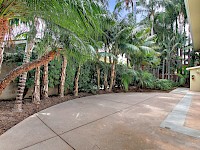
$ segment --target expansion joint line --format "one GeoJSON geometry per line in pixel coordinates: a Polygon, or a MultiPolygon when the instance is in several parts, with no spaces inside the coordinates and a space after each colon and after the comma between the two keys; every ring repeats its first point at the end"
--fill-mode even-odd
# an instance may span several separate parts
{"type": "Polygon", "coordinates": [[[53,132],[62,140],[74,150],[76,149],[70,144],[66,141],[58,134],[44,122],[38,115],[36,115],[39,120],[53,132]]]}

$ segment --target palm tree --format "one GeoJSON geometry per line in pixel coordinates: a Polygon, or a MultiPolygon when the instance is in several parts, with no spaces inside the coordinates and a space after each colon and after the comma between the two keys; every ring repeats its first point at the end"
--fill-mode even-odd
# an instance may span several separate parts
{"type": "Polygon", "coordinates": [[[25,13],[26,8],[25,4],[21,1],[11,0],[1,0],[0,3],[0,69],[1,71],[1,66],[3,61],[3,57],[5,41],[5,37],[9,32],[9,20],[10,20],[17,17],[18,16],[23,16],[25,13]]]}
{"type": "Polygon", "coordinates": [[[84,63],[93,57],[93,55],[95,52],[93,47],[90,46],[92,45],[85,45],[87,46],[86,49],[85,49],[81,47],[77,47],[74,51],[74,59],[76,60],[77,66],[75,77],[74,82],[74,96],[78,96],[79,82],[79,77],[81,72],[81,68],[84,63]],[[79,51],[75,50],[78,49],[79,49],[79,51]]]}
{"type": "Polygon", "coordinates": [[[74,96],[78,96],[78,89],[79,85],[78,85],[80,73],[81,69],[81,65],[79,63],[78,68],[76,74],[74,86],[74,96]]]}
{"type": "Polygon", "coordinates": [[[37,67],[35,73],[35,74],[34,89],[32,98],[32,102],[37,105],[41,104],[40,103],[40,67],[37,67]]]}
{"type": "Polygon", "coordinates": [[[65,85],[66,73],[67,61],[67,57],[63,55],[62,58],[62,62],[61,75],[60,84],[59,91],[59,95],[60,97],[64,97],[64,89],[65,85]]]}
{"type": "MultiPolygon", "coordinates": [[[[27,78],[27,72],[23,72],[20,76],[18,84],[18,88],[17,93],[15,104],[15,110],[18,111],[22,111],[21,105],[22,107],[22,102],[24,91],[27,78]]],[[[24,57],[23,64],[25,64],[29,62],[30,60],[31,55],[34,47],[35,45],[35,40],[31,39],[33,40],[29,41],[27,39],[26,45],[24,57]]]]}
{"type": "Polygon", "coordinates": [[[42,94],[41,95],[42,99],[44,99],[48,98],[48,63],[44,65],[43,74],[43,83],[42,94]]]}
{"type": "Polygon", "coordinates": [[[163,43],[165,47],[165,50],[164,48],[163,53],[165,53],[166,57],[166,63],[167,69],[168,79],[170,79],[171,71],[171,65],[172,55],[175,51],[177,47],[181,45],[179,38],[178,40],[177,37],[173,35],[172,37],[169,37],[165,40],[168,40],[164,43],[163,43]]]}
{"type": "MultiPolygon", "coordinates": [[[[90,0],[83,1],[79,0],[79,1],[72,0],[74,1],[56,1],[54,0],[49,3],[40,2],[38,1],[35,5],[33,1],[29,1],[28,0],[30,7],[33,3],[35,7],[32,7],[36,13],[37,17],[45,19],[45,18],[49,18],[47,20],[53,24],[54,24],[66,30],[73,38],[73,40],[74,40],[78,41],[84,48],[84,39],[91,35],[91,32],[94,32],[97,28],[98,30],[98,22],[95,16],[100,13],[99,11],[99,7],[97,3],[89,1],[90,0]],[[68,13],[65,13],[67,9],[68,13]],[[87,32],[89,34],[84,34],[87,32]]],[[[0,86],[0,92],[15,78],[21,74],[25,71],[28,71],[40,66],[46,64],[50,61],[56,56],[57,52],[58,51],[51,51],[39,59],[30,63],[25,64],[20,67],[17,68],[11,72],[1,81],[0,86]]],[[[59,49],[60,51],[60,48],[52,48],[55,49],[59,49]]]]}
{"type": "Polygon", "coordinates": [[[144,0],[139,0],[138,5],[141,6],[142,6],[141,9],[136,10],[140,13],[140,12],[144,12],[147,13],[147,18],[148,20],[151,24],[151,36],[154,35],[154,22],[156,10],[158,10],[164,5],[164,1],[162,0],[148,0],[150,1],[144,0]]]}

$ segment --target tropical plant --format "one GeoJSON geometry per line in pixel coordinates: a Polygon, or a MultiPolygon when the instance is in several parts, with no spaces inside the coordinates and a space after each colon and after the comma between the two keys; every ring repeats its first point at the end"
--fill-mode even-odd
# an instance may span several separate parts
{"type": "Polygon", "coordinates": [[[171,80],[163,79],[158,79],[154,82],[155,88],[155,89],[162,90],[171,90],[173,87],[173,82],[171,80]]]}
{"type": "Polygon", "coordinates": [[[121,79],[124,87],[124,89],[127,93],[130,84],[132,83],[134,73],[132,69],[128,69],[130,70],[125,70],[127,71],[123,72],[121,79]]]}
{"type": "Polygon", "coordinates": [[[134,80],[134,84],[138,89],[149,88],[153,89],[154,87],[154,83],[156,79],[155,78],[152,74],[146,71],[142,71],[140,70],[138,71],[137,71],[135,76],[134,77],[133,82],[134,80]]]}

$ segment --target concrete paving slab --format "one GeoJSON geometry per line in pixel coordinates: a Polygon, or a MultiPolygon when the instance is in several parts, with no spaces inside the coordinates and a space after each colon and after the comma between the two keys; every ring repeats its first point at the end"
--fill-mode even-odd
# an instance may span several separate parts
{"type": "Polygon", "coordinates": [[[137,104],[137,103],[152,97],[158,94],[159,93],[150,92],[148,93],[123,93],[107,94],[101,95],[91,96],[87,98],[90,99],[95,99],[104,100],[116,102],[121,103],[132,105],[137,104]]]}
{"type": "Polygon", "coordinates": [[[166,128],[172,130],[172,131],[187,135],[192,137],[200,139],[200,130],[193,129],[188,127],[178,125],[170,122],[164,122],[166,123],[162,123],[160,126],[163,128],[166,128]]]}
{"type": "Polygon", "coordinates": [[[109,101],[109,102],[102,100],[97,99],[90,103],[85,98],[83,101],[79,99],[78,101],[71,101],[60,104],[52,107],[48,109],[44,110],[39,113],[38,112],[38,117],[46,123],[53,130],[58,134],[61,134],[67,131],[71,130],[88,123],[114,113],[124,108],[129,107],[129,105],[120,103],[113,102],[109,101]]]}
{"type": "Polygon", "coordinates": [[[189,110],[187,114],[186,120],[184,125],[187,127],[192,128],[198,130],[200,130],[200,110],[199,112],[200,104],[200,96],[196,95],[194,95],[192,101],[192,103],[189,110]]]}
{"type": "Polygon", "coordinates": [[[55,137],[37,144],[24,149],[22,150],[73,150],[72,148],[59,137],[55,137]]]}
{"type": "Polygon", "coordinates": [[[187,113],[190,107],[191,101],[191,97],[188,97],[187,95],[185,96],[184,96],[182,100],[176,105],[171,113],[169,113],[165,120],[163,122],[161,126],[163,127],[166,125],[164,125],[166,121],[169,124],[170,123],[174,125],[184,126],[182,125],[184,125],[187,113]]]}
{"type": "Polygon", "coordinates": [[[64,134],[60,136],[70,143],[77,150],[94,150],[92,149],[99,150],[131,150],[138,149],[136,150],[151,149],[155,149],[155,145],[151,143],[150,143],[149,139],[144,138],[143,133],[139,132],[132,123],[134,119],[126,120],[119,115],[115,115],[109,117],[90,124],[64,134]]]}
{"type": "Polygon", "coordinates": [[[162,106],[161,108],[157,106],[158,97],[154,97],[154,103],[150,105],[147,105],[148,101],[145,102],[136,106],[131,107],[111,116],[105,118],[81,127],[69,132],[62,134],[61,137],[68,142],[77,150],[99,149],[108,150],[135,150],[153,149],[151,150],[161,149],[170,150],[168,149],[179,150],[198,149],[200,146],[199,141],[193,141],[189,138],[180,134],[172,132],[169,135],[169,131],[165,134],[162,129],[158,128],[163,119],[167,114],[166,107],[168,110],[168,107],[162,106]]]}
{"type": "Polygon", "coordinates": [[[168,127],[164,125],[167,123],[167,124],[171,123],[172,125],[176,125],[183,126],[185,121],[186,116],[182,114],[184,113],[177,111],[173,111],[173,113],[170,113],[162,124],[161,127],[165,127],[163,126],[168,127]]]}
{"type": "Polygon", "coordinates": [[[105,100],[102,98],[101,98],[94,96],[88,96],[90,97],[86,97],[78,99],[73,100],[74,102],[86,104],[92,104],[104,107],[113,108],[119,110],[121,110],[127,107],[133,105],[131,104],[130,104],[118,102],[113,101],[105,100]]]}
{"type": "Polygon", "coordinates": [[[32,116],[26,119],[12,128],[2,135],[0,137],[0,150],[16,150],[21,149],[28,146],[32,145],[39,142],[53,137],[57,135],[54,133],[41,122],[35,115],[32,116]]]}
{"type": "Polygon", "coordinates": [[[159,108],[159,109],[163,109],[162,110],[167,112],[171,112],[176,105],[180,100],[181,99],[183,98],[183,95],[174,94],[164,93],[160,93],[160,94],[154,97],[149,101],[144,102],[143,105],[144,107],[148,107],[150,109],[155,109],[155,110],[159,108]]]}
{"type": "Polygon", "coordinates": [[[177,88],[170,92],[170,93],[183,94],[184,94],[184,95],[188,93],[189,89],[190,88],[177,88]]]}
{"type": "Polygon", "coordinates": [[[200,138],[200,130],[197,130],[186,127],[184,125],[187,113],[190,107],[192,99],[192,94],[187,93],[174,108],[173,110],[161,124],[160,127],[165,128],[167,128],[173,131],[188,135],[196,138],[200,138]]]}

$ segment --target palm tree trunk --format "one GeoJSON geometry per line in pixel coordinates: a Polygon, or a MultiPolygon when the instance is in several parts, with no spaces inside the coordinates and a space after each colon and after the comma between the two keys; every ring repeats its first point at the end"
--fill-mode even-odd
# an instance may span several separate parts
{"type": "Polygon", "coordinates": [[[97,91],[99,91],[100,87],[100,68],[98,64],[97,65],[97,91]]]}
{"type": "Polygon", "coordinates": [[[78,85],[80,73],[81,68],[81,64],[80,66],[79,64],[77,72],[75,79],[75,85],[74,96],[78,96],[78,88],[79,86],[78,85]]]}
{"type": "Polygon", "coordinates": [[[160,76],[160,64],[157,68],[157,77],[159,80],[160,76]]]}
{"type": "MultiPolygon", "coordinates": [[[[32,62],[27,63],[20,66],[8,73],[10,74],[6,75],[0,83],[0,95],[2,92],[10,83],[12,81],[21,74],[25,72],[29,71],[37,67],[39,67],[43,65],[48,63],[49,61],[53,60],[58,53],[58,51],[52,51],[47,54],[43,56],[39,59],[32,62]]],[[[59,50],[61,50],[60,48],[59,50]]]]}
{"type": "Polygon", "coordinates": [[[65,85],[66,74],[67,60],[66,56],[61,57],[63,58],[62,66],[61,73],[61,77],[59,91],[59,95],[60,97],[64,97],[64,93],[65,85]]]}
{"type": "Polygon", "coordinates": [[[42,94],[41,96],[43,100],[44,99],[48,98],[48,63],[44,65],[44,68],[43,73],[44,71],[43,78],[43,87],[41,95],[42,94]]]}
{"type": "MultiPolygon", "coordinates": [[[[108,89],[108,87],[107,89],[108,85],[107,74],[107,67],[105,67],[104,74],[104,89],[107,93],[108,89]]],[[[104,60],[105,66],[107,63],[107,55],[106,57],[105,55],[104,60]]],[[[106,53],[106,48],[105,51],[106,53]]]]}
{"type": "MultiPolygon", "coordinates": [[[[191,63],[191,49],[189,47],[188,54],[188,64],[190,67],[191,63]]],[[[188,41],[189,41],[188,45],[190,46],[191,42],[191,37],[190,39],[191,36],[189,32],[189,36],[188,41]]]]}
{"type": "MultiPolygon", "coordinates": [[[[25,87],[27,78],[27,72],[25,72],[21,74],[19,80],[17,94],[15,103],[14,110],[20,112],[22,111],[22,103],[24,92],[25,87]]],[[[32,40],[29,42],[27,41],[26,45],[24,58],[23,60],[23,64],[25,64],[29,62],[30,62],[30,58],[33,50],[34,48],[35,42],[36,41],[32,40]]]]}
{"type": "Polygon", "coordinates": [[[127,53],[127,69],[129,66],[129,57],[127,53]]]}
{"type": "Polygon", "coordinates": [[[171,63],[170,65],[170,60],[169,58],[167,64],[168,62],[168,80],[170,80],[170,73],[171,73],[170,69],[171,63]]]}
{"type": "Polygon", "coordinates": [[[114,85],[115,69],[115,62],[114,59],[111,67],[111,80],[110,85],[109,92],[112,92],[112,89],[114,85]]]}
{"type": "Polygon", "coordinates": [[[178,34],[178,17],[176,17],[176,23],[175,21],[176,25],[175,24],[176,27],[176,34],[178,34]]]}
{"type": "MultiPolygon", "coordinates": [[[[111,56],[109,56],[109,62],[111,65],[112,61],[111,56]]],[[[109,48],[109,53],[111,53],[111,50],[109,48]]]]}
{"type": "Polygon", "coordinates": [[[180,59],[181,57],[180,62],[180,74],[182,74],[182,68],[183,62],[182,64],[183,60],[183,55],[182,51],[183,53],[182,48],[180,48],[180,59]]]}
{"type": "Polygon", "coordinates": [[[32,102],[37,105],[41,104],[40,103],[40,67],[37,67],[35,73],[35,79],[34,86],[34,90],[32,98],[32,102]]]}
{"type": "Polygon", "coordinates": [[[7,18],[1,17],[0,18],[0,71],[1,73],[1,69],[3,61],[4,46],[5,42],[4,41],[5,36],[8,31],[9,27],[8,29],[9,22],[7,18]]]}
{"type": "Polygon", "coordinates": [[[107,72],[105,70],[104,75],[104,89],[107,93],[108,89],[108,87],[107,89],[108,85],[107,76],[107,72]]]}
{"type": "Polygon", "coordinates": [[[23,95],[25,87],[27,76],[27,72],[25,72],[20,76],[19,80],[17,94],[14,107],[14,111],[18,112],[22,112],[22,105],[23,95]]]}
{"type": "Polygon", "coordinates": [[[154,10],[151,14],[150,18],[151,22],[151,27],[152,25],[151,30],[151,36],[154,35],[154,10]]]}
{"type": "Polygon", "coordinates": [[[4,42],[3,42],[1,43],[0,44],[0,72],[1,74],[1,69],[3,61],[3,57],[4,49],[4,42]]]}
{"type": "Polygon", "coordinates": [[[166,78],[165,77],[165,59],[163,57],[163,61],[162,72],[162,79],[166,78]]]}
{"type": "Polygon", "coordinates": [[[162,79],[164,79],[165,69],[165,60],[163,58],[162,71],[162,79]]]}
{"type": "Polygon", "coordinates": [[[156,75],[156,69],[154,68],[152,68],[152,73],[155,77],[156,75]]]}

